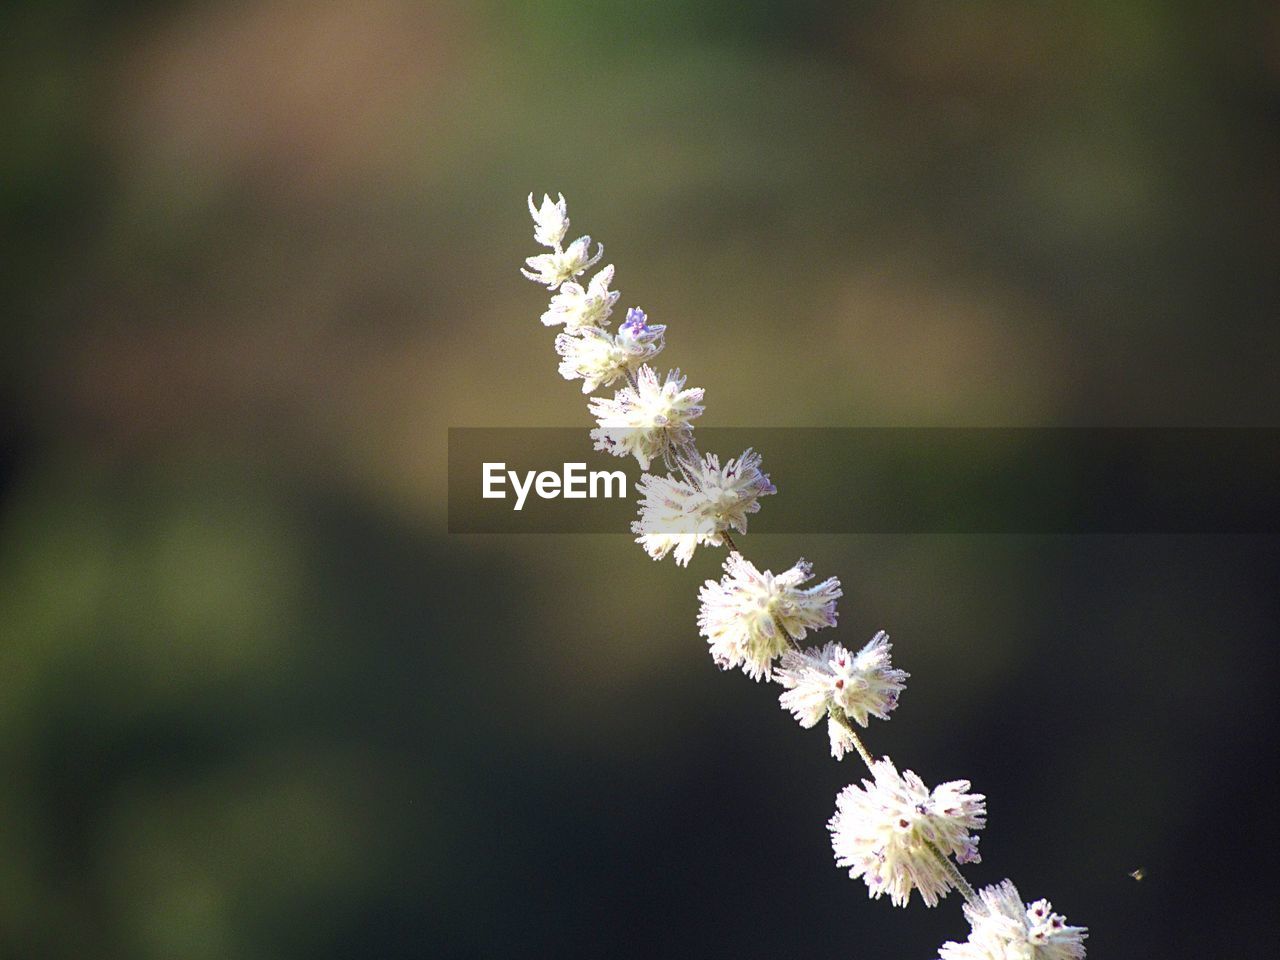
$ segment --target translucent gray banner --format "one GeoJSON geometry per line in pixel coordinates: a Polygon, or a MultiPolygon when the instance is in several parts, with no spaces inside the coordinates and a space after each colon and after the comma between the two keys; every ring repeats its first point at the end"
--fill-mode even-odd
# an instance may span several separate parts
{"type": "MultiPolygon", "coordinates": [[[[728,460],[750,447],[760,453],[778,494],[761,498],[761,511],[749,518],[751,533],[926,533],[1023,534],[1280,533],[1280,429],[862,428],[699,428],[695,434],[699,450],[728,460]]],[[[594,451],[585,427],[568,428],[451,428],[448,447],[448,530],[458,533],[627,533],[636,516],[637,482],[643,472],[634,460],[594,451]]],[[[649,467],[650,473],[667,473],[660,459],[649,467]]]]}

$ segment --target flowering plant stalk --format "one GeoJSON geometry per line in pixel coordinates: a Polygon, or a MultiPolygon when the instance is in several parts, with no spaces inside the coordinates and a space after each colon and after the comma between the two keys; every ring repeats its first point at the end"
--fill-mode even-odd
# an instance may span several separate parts
{"type": "Polygon", "coordinates": [[[1044,900],[1025,903],[1010,880],[975,891],[958,867],[979,860],[977,831],[986,825],[985,796],[972,792],[969,780],[953,780],[931,788],[911,770],[900,771],[889,757],[873,758],[857,732],[875,718],[888,720],[910,675],[892,665],[890,638],[882,630],[856,652],[837,642],[803,648],[809,632],[836,626],[841,584],[834,576],[812,585],[812,566],[802,559],[781,573],[758,569],[740,550],[734,536],[746,535],[748,516],[759,511],[761,498],[777,492],[752,449],[725,461],[697,449],[693,422],[703,411],[704,389],[689,387],[678,369],[660,376],[650,363],[665,347],[665,325],[650,324],[645,311],[633,306],[614,332],[607,326],[620,293],[611,290],[615,267],[605,265],[583,286],[577,279],[603,259],[603,248],[584,236],[563,247],[569,224],[565,199],[545,196],[538,206],[528,197],[535,241],[551,251],[527,258],[522,274],[554,292],[542,323],[565,328],[554,340],[562,377],[582,381],[585,394],[620,383],[611,398],[592,397],[588,406],[598,425],[590,432],[595,448],[620,457],[634,456],[641,468],[639,518],[631,524],[637,541],[655,561],[673,554],[676,564],[687,566],[698,547],[723,547],[728,551],[720,581],[706,580],[700,591],[699,629],[717,666],[724,670],[739,668],[754,681],[776,681],[783,689],[778,702],[806,729],[825,719],[832,756],[839,761],[849,752],[858,753],[870,776],[841,790],[828,826],[836,864],[864,883],[873,900],[887,895],[892,905],[906,907],[914,890],[932,908],[953,889],[960,891],[971,932],[965,943],[947,942],[939,950],[939,960],[1082,960],[1087,929],[1070,925],[1044,900]],[[659,461],[666,475],[646,472],[659,461]]]}

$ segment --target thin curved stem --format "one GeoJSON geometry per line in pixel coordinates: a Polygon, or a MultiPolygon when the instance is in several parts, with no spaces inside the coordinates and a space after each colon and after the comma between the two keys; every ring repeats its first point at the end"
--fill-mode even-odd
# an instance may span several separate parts
{"type": "Polygon", "coordinates": [[[975,909],[982,910],[982,905],[974,889],[959,870],[958,866],[933,843],[929,841],[924,841],[942,865],[954,885],[961,893],[968,904],[975,909]]]}
{"type": "Polygon", "coordinates": [[[842,710],[838,712],[830,712],[829,716],[837,722],[850,736],[856,750],[869,771],[874,775],[873,759],[846,715],[842,710]]]}

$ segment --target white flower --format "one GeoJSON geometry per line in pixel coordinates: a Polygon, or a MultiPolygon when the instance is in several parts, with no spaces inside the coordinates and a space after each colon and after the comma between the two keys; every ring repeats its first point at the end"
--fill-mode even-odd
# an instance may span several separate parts
{"type": "Polygon", "coordinates": [[[558,248],[565,235],[570,222],[567,216],[565,199],[561,193],[558,201],[554,202],[545,194],[540,208],[534,208],[533,196],[531,192],[528,198],[529,210],[535,224],[534,240],[544,246],[558,248]]]}
{"type": "Polygon", "coordinates": [[[621,293],[608,290],[614,275],[614,266],[606,265],[592,278],[585,289],[577,282],[565,282],[551,299],[549,309],[541,315],[541,322],[547,326],[564,325],[568,332],[604,325],[621,293]]]}
{"type": "Polygon", "coordinates": [[[674,549],[677,563],[687,565],[698,545],[721,545],[726,528],[746,533],[747,515],[760,511],[758,498],[777,492],[767,476],[759,470],[760,456],[748,448],[737,460],[730,459],[722,468],[717,456],[709,454],[696,465],[689,465],[689,478],[693,482],[645,474],[637,486],[643,496],[640,507],[641,519],[632,523],[632,532],[642,535],[636,539],[654,559],[661,559],[674,549]]]}
{"type": "Polygon", "coordinates": [[[745,534],[747,528],[747,515],[759,512],[759,497],[777,493],[769,477],[760,470],[761,456],[748,447],[737,459],[730,459],[721,467],[718,457],[708,453],[693,478],[697,487],[700,512],[713,519],[717,532],[730,528],[745,534]]]}
{"type": "Polygon", "coordinates": [[[594,256],[589,256],[590,236],[583,236],[576,240],[563,250],[558,247],[550,253],[530,257],[525,260],[528,269],[521,268],[521,272],[526,278],[545,285],[550,289],[555,289],[565,282],[579,275],[597,263],[603,255],[603,245],[597,244],[598,249],[594,256]]]}
{"type": "Polygon", "coordinates": [[[785,652],[774,678],[788,689],[779,698],[782,707],[790,711],[802,727],[810,728],[827,716],[833,756],[840,760],[853,745],[853,737],[831,713],[837,711],[866,728],[870,715],[888,720],[888,713],[896,707],[899,694],[904,688],[908,673],[892,667],[888,635],[881,631],[855,655],[837,643],[828,643],[819,650],[785,652]]]}
{"type": "Polygon", "coordinates": [[[689,484],[673,477],[644,474],[637,483],[637,489],[642,495],[640,508],[641,520],[631,522],[632,532],[641,534],[636,540],[654,560],[660,560],[673,551],[678,565],[687,566],[698,545],[720,545],[723,541],[714,528],[714,521],[698,511],[697,491],[689,484]]]}
{"type": "Polygon", "coordinates": [[[955,781],[939,785],[931,792],[911,770],[901,775],[886,757],[873,763],[874,782],[864,780],[862,786],[850,785],[838,795],[836,812],[828,824],[837,865],[849,868],[850,878],[863,877],[872,899],[888,893],[894,906],[906,906],[912,889],[918,889],[925,904],[932,907],[953,887],[950,875],[934,850],[961,863],[978,861],[977,839],[968,832],[985,826],[985,797],[968,793],[969,781],[955,781]]]}
{"type": "Polygon", "coordinates": [[[632,307],[628,312],[628,320],[620,326],[618,334],[614,335],[597,327],[583,327],[572,333],[558,334],[554,347],[563,359],[559,367],[560,374],[567,380],[583,379],[583,393],[590,393],[602,386],[608,386],[654,357],[664,348],[664,325],[646,325],[644,312],[632,307]],[[632,315],[638,315],[640,322],[638,328],[632,321],[632,315]]]}
{"type": "Polygon", "coordinates": [[[637,372],[635,385],[622,388],[611,399],[591,398],[589,407],[599,426],[591,431],[594,447],[617,456],[634,455],[642,469],[648,469],[651,460],[663,454],[673,444],[679,444],[688,438],[692,429],[690,422],[704,411],[701,402],[705,391],[701,388],[684,389],[685,378],[676,370],[669,372],[661,384],[653,369],[646,365],[637,372]]]}
{"type": "Polygon", "coordinates": [[[1024,905],[1013,882],[1006,880],[999,884],[986,887],[979,892],[981,909],[966,905],[963,912],[973,928],[966,943],[949,942],[940,947],[940,960],[1081,960],[1086,956],[1083,941],[1087,936],[1087,928],[1067,925],[1063,916],[1053,913],[1047,899],[1024,905]]]}
{"type": "Polygon", "coordinates": [[[803,560],[782,574],[763,573],[735,551],[724,561],[725,576],[718,582],[707,580],[700,591],[701,607],[698,619],[701,634],[707,639],[714,662],[724,670],[740,666],[755,680],[771,678],[773,660],[787,649],[790,640],[803,640],[809,630],[836,625],[835,602],[842,594],[838,579],[830,578],[806,590],[799,587],[812,577],[810,564],[803,560]]]}

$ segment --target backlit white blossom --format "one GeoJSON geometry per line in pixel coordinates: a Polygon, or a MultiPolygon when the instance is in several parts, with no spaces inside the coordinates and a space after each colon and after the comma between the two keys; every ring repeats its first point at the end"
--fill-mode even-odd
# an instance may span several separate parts
{"type": "Polygon", "coordinates": [[[709,454],[696,464],[687,464],[689,480],[644,474],[637,485],[642,496],[639,520],[632,523],[633,532],[641,535],[636,539],[654,559],[661,559],[674,550],[677,563],[687,565],[698,545],[722,545],[724,531],[730,529],[746,533],[748,515],[760,511],[759,497],[775,493],[776,489],[760,468],[761,457],[749,448],[737,460],[731,459],[721,466],[718,456],[709,454]]]}
{"type": "Polygon", "coordinates": [[[1067,925],[1064,916],[1051,912],[1051,905],[1046,899],[1024,904],[1014,884],[1006,880],[999,884],[983,888],[979,893],[981,908],[965,905],[964,913],[972,928],[969,939],[964,943],[949,942],[940,947],[940,960],[1082,960],[1086,953],[1083,941],[1087,936],[1087,928],[1067,925]]]}
{"type": "Polygon", "coordinates": [[[896,707],[899,694],[904,688],[908,673],[892,667],[888,634],[881,631],[855,655],[838,643],[829,643],[821,648],[804,651],[787,650],[773,677],[788,689],[779,696],[781,706],[791,712],[802,727],[810,728],[827,716],[833,755],[839,760],[853,745],[852,736],[831,713],[836,710],[865,728],[871,715],[888,720],[888,713],[896,707]]]}
{"type": "Polygon", "coordinates": [[[803,640],[809,630],[836,625],[835,602],[842,594],[838,579],[830,578],[810,588],[802,589],[801,585],[812,578],[811,565],[801,559],[790,569],[777,575],[767,571],[762,572],[735,551],[724,561],[725,574],[719,582],[708,580],[700,590],[701,607],[698,622],[702,635],[707,639],[713,659],[723,670],[741,666],[746,674],[756,680],[771,678],[773,660],[787,649],[791,640],[803,640]]]}
{"type": "Polygon", "coordinates": [[[602,386],[608,386],[654,357],[663,349],[664,325],[647,325],[645,313],[633,307],[616,335],[596,327],[582,327],[571,333],[558,334],[555,343],[556,352],[563,358],[558,370],[565,379],[583,379],[583,393],[590,393],[602,386]]]}
{"type": "Polygon", "coordinates": [[[636,484],[642,497],[640,509],[642,519],[631,523],[632,532],[641,534],[636,540],[654,560],[661,560],[673,551],[677,565],[688,566],[698,545],[719,545],[723,541],[716,532],[712,518],[699,515],[694,508],[696,492],[690,484],[673,477],[644,474],[636,484]]]}
{"type": "Polygon", "coordinates": [[[849,868],[850,878],[863,878],[873,899],[887,893],[895,906],[906,906],[912,889],[918,889],[926,906],[934,906],[952,887],[951,877],[934,850],[961,863],[978,861],[977,838],[969,833],[985,825],[985,801],[982,795],[968,793],[970,782],[961,780],[942,784],[930,791],[911,770],[901,774],[886,757],[873,763],[874,780],[848,786],[838,795],[836,812],[828,824],[837,865],[849,868]]]}
{"type": "Polygon", "coordinates": [[[653,369],[645,364],[635,375],[636,382],[617,391],[613,398],[591,398],[589,407],[599,426],[590,433],[595,448],[619,456],[634,455],[642,469],[648,469],[650,462],[659,457],[673,445],[683,443],[692,433],[691,421],[703,412],[702,400],[705,392],[702,388],[684,388],[685,380],[678,370],[670,371],[661,383],[653,369]]]}
{"type": "Polygon", "coordinates": [[[614,275],[614,265],[606,265],[592,277],[585,289],[581,284],[572,281],[564,283],[550,301],[549,309],[541,315],[541,322],[547,326],[564,325],[568,332],[602,326],[612,313],[613,307],[620,296],[620,292],[608,290],[614,275]]]}
{"type": "Polygon", "coordinates": [[[521,268],[521,272],[526,278],[545,285],[549,289],[555,289],[565,282],[570,280],[596,264],[603,255],[603,246],[598,243],[595,255],[589,255],[590,237],[584,236],[572,242],[567,248],[562,250],[558,247],[550,253],[537,255],[526,259],[527,268],[521,268]]]}
{"type": "Polygon", "coordinates": [[[558,201],[552,201],[549,195],[544,194],[541,206],[535,209],[532,192],[528,198],[529,210],[535,225],[534,240],[545,246],[558,248],[565,235],[570,222],[567,216],[565,197],[560,193],[558,201]]]}
{"type": "Polygon", "coordinates": [[[776,490],[769,477],[760,470],[761,456],[748,447],[737,459],[729,459],[722,467],[716,454],[706,454],[693,479],[698,489],[699,512],[713,519],[717,531],[732,529],[745,534],[747,527],[747,516],[760,511],[759,497],[775,494],[776,490]]]}

